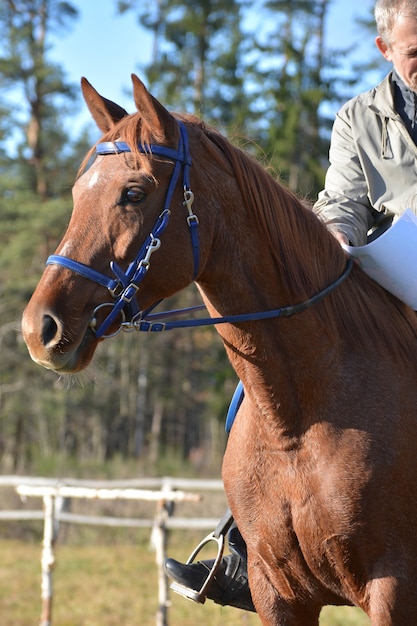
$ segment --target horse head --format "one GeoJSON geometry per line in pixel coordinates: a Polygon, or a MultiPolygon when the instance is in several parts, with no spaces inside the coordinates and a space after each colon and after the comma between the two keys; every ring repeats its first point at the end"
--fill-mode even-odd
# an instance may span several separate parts
{"type": "Polygon", "coordinates": [[[148,91],[136,76],[132,76],[137,112],[130,115],[121,107],[100,95],[86,79],[82,79],[83,96],[94,120],[103,134],[102,139],[88,154],[73,188],[73,212],[66,232],[54,255],[48,258],[47,266],[35,291],[24,312],[22,324],[23,335],[32,359],[39,364],[62,373],[79,371],[88,365],[100,340],[118,330],[127,316],[139,317],[158,301],[173,294],[189,284],[197,273],[196,232],[198,221],[191,208],[193,195],[189,187],[190,158],[187,132],[183,123],[172,116],[148,91]],[[168,225],[176,234],[161,244],[160,236],[168,225]],[[173,258],[177,268],[172,273],[173,258]],[[190,230],[194,247],[190,244],[190,230]]]}

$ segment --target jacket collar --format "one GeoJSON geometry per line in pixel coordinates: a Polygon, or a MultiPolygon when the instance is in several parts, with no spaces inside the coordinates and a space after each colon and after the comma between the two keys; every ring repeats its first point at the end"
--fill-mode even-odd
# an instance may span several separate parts
{"type": "Polygon", "coordinates": [[[417,94],[409,88],[406,84],[402,78],[398,73],[394,67],[392,74],[392,81],[394,88],[398,88],[401,92],[405,101],[409,104],[414,105],[415,99],[417,94]]]}
{"type": "Polygon", "coordinates": [[[399,115],[396,111],[394,105],[394,95],[393,72],[391,71],[377,86],[373,91],[374,96],[372,101],[370,104],[370,108],[378,114],[384,117],[395,119],[400,119],[399,115]]]}

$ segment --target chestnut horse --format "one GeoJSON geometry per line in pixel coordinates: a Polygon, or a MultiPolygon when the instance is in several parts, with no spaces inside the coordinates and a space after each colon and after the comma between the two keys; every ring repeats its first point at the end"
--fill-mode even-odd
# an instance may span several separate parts
{"type": "Polygon", "coordinates": [[[23,336],[34,361],[60,373],[81,371],[90,361],[98,343],[121,328],[163,331],[182,323],[163,321],[150,309],[195,280],[211,319],[223,341],[230,360],[246,391],[230,435],[223,465],[223,479],[230,507],[247,545],[249,578],[254,604],[264,626],[317,626],[321,607],[330,604],[356,605],[366,612],[374,626],[411,626],[417,616],[417,326],[415,313],[367,277],[357,265],[353,266],[338,243],[310,209],[271,177],[258,163],[214,130],[192,116],[170,114],[146,89],[137,77],[132,76],[137,113],[131,114],[98,94],[84,78],[82,84],[84,97],[93,117],[104,136],[88,154],[74,187],[74,210],[66,233],[48,264],[23,315],[23,336]]]}

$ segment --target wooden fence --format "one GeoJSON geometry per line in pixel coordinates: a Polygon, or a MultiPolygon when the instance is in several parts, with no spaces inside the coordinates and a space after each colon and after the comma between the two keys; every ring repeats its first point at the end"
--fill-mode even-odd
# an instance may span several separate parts
{"type": "Polygon", "coordinates": [[[109,481],[65,480],[12,476],[0,476],[0,488],[13,487],[21,498],[42,498],[43,510],[20,510],[0,511],[0,521],[43,520],[43,546],[41,560],[41,611],[40,626],[52,626],[53,581],[52,577],[55,560],[54,545],[57,539],[61,522],[76,524],[84,524],[105,526],[146,527],[151,529],[151,542],[155,551],[158,574],[158,608],[156,616],[156,626],[168,626],[169,584],[162,566],[166,556],[167,533],[168,529],[188,529],[215,530],[219,518],[189,518],[171,517],[171,502],[201,502],[201,491],[223,491],[223,484],[221,480],[203,480],[166,477],[157,479],[134,479],[126,481],[109,481]],[[124,518],[109,516],[78,515],[63,510],[63,504],[72,498],[102,500],[141,500],[155,503],[155,510],[153,519],[124,518]]]}

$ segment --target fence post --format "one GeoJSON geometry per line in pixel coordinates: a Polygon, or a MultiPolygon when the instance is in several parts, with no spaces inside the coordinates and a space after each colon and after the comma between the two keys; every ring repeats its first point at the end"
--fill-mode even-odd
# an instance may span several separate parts
{"type": "MultiPolygon", "coordinates": [[[[158,580],[158,608],[156,616],[156,626],[168,626],[168,607],[170,606],[169,595],[169,586],[168,579],[163,568],[163,564],[166,558],[167,536],[167,532],[166,521],[170,515],[174,505],[169,499],[162,499],[157,502],[156,512],[152,531],[151,542],[155,550],[158,580]]],[[[169,495],[173,491],[169,480],[163,480],[162,490],[169,495]]]]}
{"type": "Polygon", "coordinates": [[[55,495],[48,494],[43,496],[44,514],[44,524],[43,547],[41,560],[42,572],[41,592],[42,604],[42,608],[40,626],[52,626],[52,611],[53,589],[52,572],[55,560],[53,550],[53,546],[56,533],[55,522],[55,495]]]}

